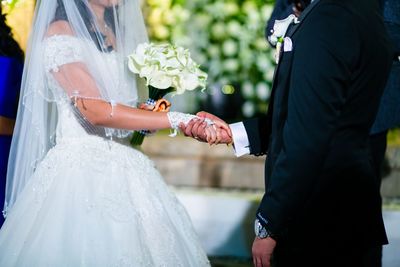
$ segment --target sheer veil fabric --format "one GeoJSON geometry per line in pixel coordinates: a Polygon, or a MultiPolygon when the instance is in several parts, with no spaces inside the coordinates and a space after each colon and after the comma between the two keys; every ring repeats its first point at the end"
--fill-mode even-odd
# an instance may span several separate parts
{"type": "MultiPolygon", "coordinates": [[[[133,51],[139,43],[148,41],[144,23],[140,8],[139,0],[97,0],[108,3],[104,15],[104,20],[100,21],[96,13],[87,0],[40,0],[37,5],[32,31],[28,47],[22,83],[20,100],[15,132],[11,147],[8,170],[5,207],[3,213],[5,217],[10,210],[22,190],[37,167],[47,153],[55,144],[55,136],[58,119],[56,101],[66,93],[72,98],[88,98],[103,99],[111,104],[118,103],[132,106],[136,105],[139,97],[145,97],[145,88],[127,69],[127,55],[133,51]],[[49,29],[56,23],[64,25],[54,33],[49,36],[49,29]],[[50,89],[53,83],[57,83],[64,90],[59,92],[50,89]],[[52,45],[53,41],[65,43],[64,50],[52,45]],[[111,64],[104,55],[112,55],[117,64],[111,64]],[[60,59],[68,62],[61,66],[57,64],[60,59]],[[53,79],[48,77],[47,72],[53,73],[53,79]]],[[[104,128],[96,129],[97,134],[109,137],[121,138],[130,135],[128,131],[104,128]]],[[[90,124],[85,126],[90,132],[90,124]]]]}

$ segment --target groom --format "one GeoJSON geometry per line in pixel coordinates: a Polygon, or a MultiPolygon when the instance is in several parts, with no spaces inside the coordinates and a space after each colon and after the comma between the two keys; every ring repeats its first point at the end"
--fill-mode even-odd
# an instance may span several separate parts
{"type": "MultiPolygon", "coordinates": [[[[250,154],[258,156],[267,154],[265,173],[266,190],[256,215],[255,225],[256,237],[253,244],[253,258],[255,266],[270,266],[271,258],[275,267],[296,267],[300,266],[321,267],[344,267],[378,266],[380,245],[387,243],[381,211],[381,201],[372,166],[368,140],[369,131],[376,115],[381,95],[387,79],[393,56],[380,13],[378,0],[314,0],[290,26],[285,36],[276,70],[268,112],[265,117],[253,119],[231,125],[232,134],[223,132],[223,143],[233,142],[237,155],[250,154]]],[[[186,127],[181,127],[185,134],[204,141],[204,122],[193,121],[186,127]]],[[[218,120],[212,115],[201,111],[200,116],[218,120]]]]}

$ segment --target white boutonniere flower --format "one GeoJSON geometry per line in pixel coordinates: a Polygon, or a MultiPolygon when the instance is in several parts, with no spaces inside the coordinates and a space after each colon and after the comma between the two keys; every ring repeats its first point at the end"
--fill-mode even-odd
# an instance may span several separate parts
{"type": "Polygon", "coordinates": [[[269,41],[274,45],[276,46],[276,50],[275,57],[276,63],[278,64],[283,41],[289,26],[293,23],[297,24],[298,23],[300,22],[294,14],[290,14],[286,19],[280,20],[276,20],[273,27],[272,33],[269,37],[269,41]]]}

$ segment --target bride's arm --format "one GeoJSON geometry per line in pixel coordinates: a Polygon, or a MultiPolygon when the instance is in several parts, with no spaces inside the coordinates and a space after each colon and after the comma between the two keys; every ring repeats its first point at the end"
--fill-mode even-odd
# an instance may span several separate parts
{"type": "Polygon", "coordinates": [[[119,104],[112,106],[107,101],[100,100],[77,98],[74,103],[80,111],[91,124],[110,128],[114,128],[132,130],[139,130],[143,129],[154,130],[172,128],[168,118],[167,113],[155,112],[134,108],[119,104]]]}

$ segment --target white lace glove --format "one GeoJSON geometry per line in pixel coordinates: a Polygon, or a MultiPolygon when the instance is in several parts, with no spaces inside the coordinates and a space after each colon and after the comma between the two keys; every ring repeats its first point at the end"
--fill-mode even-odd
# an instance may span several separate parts
{"type": "MultiPolygon", "coordinates": [[[[197,116],[190,114],[183,113],[179,112],[168,112],[167,115],[172,129],[174,129],[174,133],[169,136],[173,136],[172,137],[177,135],[177,131],[181,128],[179,128],[180,124],[184,124],[186,126],[191,120],[196,119],[204,119],[197,116]]],[[[205,121],[208,125],[209,126],[213,125],[215,123],[211,120],[206,118],[205,121]]]]}

